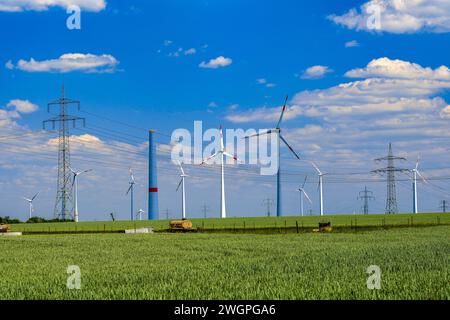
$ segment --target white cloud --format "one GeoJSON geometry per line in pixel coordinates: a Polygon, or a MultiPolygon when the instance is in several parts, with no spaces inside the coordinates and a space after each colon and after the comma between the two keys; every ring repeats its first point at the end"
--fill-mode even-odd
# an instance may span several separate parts
{"type": "Polygon", "coordinates": [[[11,100],[7,105],[7,107],[12,107],[17,111],[20,113],[32,113],[38,110],[38,106],[37,105],[32,103],[28,100],[24,100],[14,99],[16,100],[11,100]]]}
{"type": "MultiPolygon", "coordinates": [[[[239,113],[232,113],[226,116],[227,120],[234,123],[242,123],[257,122],[274,123],[279,119],[281,112],[281,106],[274,108],[263,107],[254,109],[239,113]]],[[[303,114],[302,109],[298,106],[288,106],[284,116],[284,120],[294,119],[303,114]]],[[[230,111],[236,110],[231,109],[230,111]]]]}
{"type": "Polygon", "coordinates": [[[345,43],[345,47],[348,48],[359,47],[360,45],[358,41],[356,40],[352,40],[350,41],[349,41],[345,43]]]}
{"type": "Polygon", "coordinates": [[[163,46],[169,46],[173,44],[173,41],[169,40],[164,40],[163,44],[165,45],[163,46]]]}
{"type": "Polygon", "coordinates": [[[450,2],[445,0],[372,0],[365,3],[359,8],[353,8],[343,15],[330,15],[328,18],[338,24],[346,27],[352,29],[368,31],[372,31],[371,26],[372,17],[378,11],[380,12],[379,19],[379,29],[376,31],[381,31],[400,34],[401,33],[432,32],[439,33],[450,32],[450,2]]]}
{"type": "Polygon", "coordinates": [[[261,79],[257,79],[256,82],[259,84],[266,84],[267,82],[268,81],[264,78],[259,78],[261,79]]]}
{"type": "Polygon", "coordinates": [[[117,59],[110,55],[103,54],[103,55],[86,54],[76,53],[62,54],[58,59],[38,61],[32,58],[28,61],[24,60],[19,60],[16,66],[17,69],[28,72],[41,72],[64,73],[79,71],[89,73],[93,73],[114,72],[116,67],[120,63],[117,59]]]}
{"type": "Polygon", "coordinates": [[[225,67],[231,65],[233,61],[231,58],[227,58],[223,56],[222,56],[217,57],[217,58],[209,60],[209,62],[206,62],[204,61],[199,64],[199,67],[202,68],[216,69],[220,67],[225,67]]]}
{"type": "Polygon", "coordinates": [[[7,12],[35,11],[43,11],[47,10],[51,7],[60,7],[65,9],[71,5],[75,5],[79,6],[83,10],[87,11],[98,12],[104,10],[106,6],[106,0],[0,0],[0,11],[7,12]]]}
{"type": "Polygon", "coordinates": [[[174,52],[169,53],[168,56],[171,57],[179,57],[182,52],[183,52],[183,48],[179,47],[181,48],[179,48],[174,52]]]}
{"type": "Polygon", "coordinates": [[[5,64],[5,67],[10,70],[14,69],[14,65],[10,59],[9,62],[8,60],[5,64]]]}
{"type": "Polygon", "coordinates": [[[209,103],[208,106],[210,108],[217,108],[218,106],[219,105],[215,102],[213,101],[209,103]]]}
{"type": "MultiPolygon", "coordinates": [[[[383,58],[380,68],[377,63],[371,62],[364,68],[349,71],[346,76],[369,76],[365,79],[346,83],[324,89],[316,90],[307,90],[297,93],[291,101],[286,114],[286,119],[292,119],[300,116],[320,119],[336,123],[344,119],[360,119],[372,115],[379,117],[397,117],[401,114],[431,113],[438,115],[446,116],[447,111],[440,112],[448,105],[445,100],[437,95],[443,91],[450,89],[450,80],[446,74],[447,67],[443,66],[437,69],[425,68],[411,62],[383,58]]],[[[226,118],[235,123],[258,122],[266,122],[275,121],[279,116],[279,108],[262,107],[239,113],[230,113],[226,118]]]]}
{"type": "Polygon", "coordinates": [[[257,83],[261,85],[263,85],[268,88],[273,88],[277,85],[274,83],[270,83],[266,80],[268,79],[262,78],[260,78],[256,80],[257,83]]]}
{"type": "Polygon", "coordinates": [[[191,48],[189,49],[185,51],[184,50],[184,55],[192,55],[196,54],[197,50],[195,48],[191,48]]]}
{"type": "Polygon", "coordinates": [[[233,104],[229,106],[228,105],[228,110],[233,111],[238,109],[239,108],[239,104],[233,104]]]}
{"type": "Polygon", "coordinates": [[[449,105],[443,109],[440,114],[442,118],[449,119],[450,119],[450,105],[449,105]]]}
{"type": "Polygon", "coordinates": [[[424,68],[418,64],[400,60],[392,60],[386,57],[382,58],[374,59],[364,68],[360,68],[351,70],[346,73],[347,78],[348,77],[356,78],[371,77],[414,79],[444,80],[450,81],[450,70],[448,67],[444,66],[434,69],[428,67],[424,68]]]}
{"type": "Polygon", "coordinates": [[[326,66],[316,65],[317,66],[312,66],[306,69],[301,78],[306,79],[317,79],[321,78],[326,74],[333,71],[326,66]]]}

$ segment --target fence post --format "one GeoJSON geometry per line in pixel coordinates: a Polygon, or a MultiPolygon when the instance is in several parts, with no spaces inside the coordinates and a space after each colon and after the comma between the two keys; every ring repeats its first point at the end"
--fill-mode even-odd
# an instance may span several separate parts
{"type": "Polygon", "coordinates": [[[296,227],[297,235],[299,232],[299,228],[298,221],[296,221],[296,227]]]}

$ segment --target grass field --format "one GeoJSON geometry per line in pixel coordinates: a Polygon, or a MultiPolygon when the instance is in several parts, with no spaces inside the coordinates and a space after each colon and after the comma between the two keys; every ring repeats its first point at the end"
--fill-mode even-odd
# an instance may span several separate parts
{"type": "Polygon", "coordinates": [[[138,234],[39,235],[5,238],[0,238],[0,299],[251,299],[450,299],[450,225],[418,228],[402,228],[353,233],[256,235],[252,234],[138,234]],[[382,271],[381,290],[368,290],[366,286],[367,275],[366,270],[369,265],[379,265],[382,271]],[[67,275],[66,270],[68,265],[78,265],[81,269],[82,290],[70,290],[66,288],[67,275]]]}
{"type": "MultiPolygon", "coordinates": [[[[295,227],[297,222],[300,226],[309,227],[316,227],[320,221],[330,221],[333,226],[349,226],[357,224],[359,226],[405,225],[450,224],[450,214],[436,213],[431,214],[426,214],[366,215],[354,215],[314,216],[298,217],[294,216],[278,217],[234,218],[220,219],[192,219],[194,226],[210,229],[235,228],[272,228],[295,227]]],[[[66,231],[106,231],[130,229],[150,226],[158,230],[167,229],[169,224],[169,220],[158,220],[156,221],[122,221],[63,223],[23,224],[12,225],[12,231],[43,232],[66,231]]]]}

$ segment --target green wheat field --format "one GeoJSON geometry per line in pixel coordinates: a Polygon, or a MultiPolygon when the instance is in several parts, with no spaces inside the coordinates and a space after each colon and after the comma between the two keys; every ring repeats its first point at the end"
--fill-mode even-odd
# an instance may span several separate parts
{"type": "MultiPolygon", "coordinates": [[[[403,225],[404,227],[340,233],[282,233],[266,234],[238,233],[182,233],[126,234],[117,233],[103,234],[75,234],[25,235],[21,237],[0,237],[0,299],[295,299],[450,299],[450,215],[416,215],[411,222],[411,215],[383,216],[340,216],[326,217],[336,225],[348,225],[352,219],[358,219],[358,225],[381,225],[384,217],[386,225],[403,225]],[[366,269],[371,265],[378,265],[382,270],[380,290],[368,290],[366,283],[368,276],[366,269]],[[81,271],[81,289],[67,289],[68,265],[78,265],[81,271]]],[[[287,217],[283,218],[268,218],[213,220],[195,220],[193,224],[217,228],[246,223],[251,228],[291,225],[296,224],[313,225],[324,219],[316,217],[287,217]]],[[[167,228],[167,221],[153,222],[139,222],[79,223],[76,228],[88,230],[119,229],[137,226],[153,226],[157,229],[167,228]]],[[[75,229],[74,223],[47,225],[14,225],[13,230],[59,231],[75,229]]]]}

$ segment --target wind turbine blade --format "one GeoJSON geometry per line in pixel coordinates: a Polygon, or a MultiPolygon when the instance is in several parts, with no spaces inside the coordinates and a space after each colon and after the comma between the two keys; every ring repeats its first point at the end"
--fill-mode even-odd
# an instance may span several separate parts
{"type": "Polygon", "coordinates": [[[182,166],[182,164],[179,160],[180,171],[181,169],[182,175],[185,175],[185,173],[182,166]]]}
{"type": "Polygon", "coordinates": [[[301,189],[303,189],[305,185],[307,180],[307,176],[305,176],[305,179],[301,189]]]}
{"type": "Polygon", "coordinates": [[[232,158],[237,161],[239,161],[237,157],[232,155],[225,151],[226,152],[223,152],[224,155],[228,157],[232,158]]]}
{"type": "Polygon", "coordinates": [[[428,182],[423,176],[420,172],[421,171],[416,170],[418,171],[416,171],[417,173],[423,181],[424,183],[428,183],[428,182]]]}
{"type": "Polygon", "coordinates": [[[288,99],[288,96],[286,96],[284,104],[282,110],[279,120],[276,127],[278,129],[280,129],[280,126],[285,112],[288,99]]]}
{"type": "Polygon", "coordinates": [[[302,191],[309,202],[311,205],[312,203],[312,202],[308,194],[302,189],[302,191]]]}
{"type": "Polygon", "coordinates": [[[21,198],[25,200],[29,202],[30,202],[33,200],[23,197],[21,198]]]}
{"type": "Polygon", "coordinates": [[[296,157],[299,160],[301,160],[297,153],[293,150],[293,149],[281,135],[280,133],[280,138],[286,145],[296,157]]]}
{"type": "Polygon", "coordinates": [[[69,165],[69,170],[74,174],[76,174],[76,170],[75,172],[69,165]]]}
{"type": "Polygon", "coordinates": [[[417,172],[419,164],[420,160],[420,156],[418,156],[416,163],[415,169],[417,172]]]}
{"type": "Polygon", "coordinates": [[[201,165],[205,163],[215,157],[220,153],[218,152],[216,152],[216,153],[208,157],[204,160],[202,161],[201,165]]]}
{"type": "Polygon", "coordinates": [[[77,174],[75,174],[73,175],[72,188],[74,185],[76,180],[77,174]]]}
{"type": "Polygon", "coordinates": [[[127,196],[128,194],[132,188],[133,185],[131,184],[126,193],[127,196]]]}
{"type": "Polygon", "coordinates": [[[223,133],[222,126],[220,126],[220,139],[221,151],[225,150],[224,149],[223,133]]]}
{"type": "Polygon", "coordinates": [[[84,171],[83,171],[78,174],[80,174],[87,173],[93,171],[93,169],[89,169],[84,171]]]}
{"type": "Polygon", "coordinates": [[[254,137],[258,137],[264,135],[271,134],[272,132],[271,128],[270,130],[265,131],[263,132],[257,133],[247,136],[244,137],[244,139],[248,139],[254,137]]]}
{"type": "Polygon", "coordinates": [[[322,173],[315,163],[311,161],[309,161],[311,165],[315,168],[319,175],[322,175],[322,173]]]}
{"type": "Polygon", "coordinates": [[[132,170],[130,167],[129,171],[132,184],[133,183],[135,182],[134,175],[132,170]]]}
{"type": "Polygon", "coordinates": [[[184,178],[182,178],[179,183],[176,189],[176,191],[178,191],[182,183],[183,179],[184,178]]]}
{"type": "Polygon", "coordinates": [[[32,197],[31,201],[32,201],[38,196],[39,192],[37,193],[32,197]]]}

